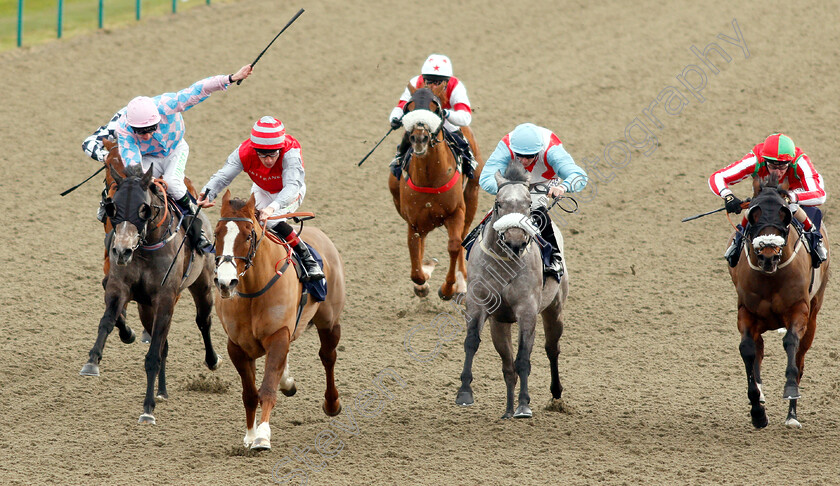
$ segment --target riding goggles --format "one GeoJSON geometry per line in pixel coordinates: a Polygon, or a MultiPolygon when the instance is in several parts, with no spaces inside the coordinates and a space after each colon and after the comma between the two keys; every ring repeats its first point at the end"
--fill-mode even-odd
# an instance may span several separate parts
{"type": "Polygon", "coordinates": [[[154,133],[157,129],[159,124],[155,124],[147,127],[132,127],[132,130],[137,134],[141,135],[145,134],[154,133]]]}

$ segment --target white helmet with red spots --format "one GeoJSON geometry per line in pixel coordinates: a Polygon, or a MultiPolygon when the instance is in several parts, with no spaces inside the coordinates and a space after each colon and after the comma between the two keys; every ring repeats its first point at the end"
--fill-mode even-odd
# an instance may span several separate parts
{"type": "Polygon", "coordinates": [[[439,54],[431,54],[424,63],[421,70],[421,75],[427,75],[451,78],[453,75],[452,65],[450,60],[447,56],[439,54]]]}

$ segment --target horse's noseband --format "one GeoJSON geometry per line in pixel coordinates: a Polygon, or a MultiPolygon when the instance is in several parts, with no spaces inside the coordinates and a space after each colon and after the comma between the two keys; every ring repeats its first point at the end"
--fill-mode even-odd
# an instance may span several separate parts
{"type": "MultiPolygon", "coordinates": [[[[224,255],[217,255],[215,259],[215,265],[217,269],[222,264],[228,262],[235,265],[235,260],[238,259],[245,261],[245,267],[242,272],[238,274],[238,277],[242,277],[245,273],[253,264],[253,258],[255,257],[258,247],[262,240],[262,237],[257,239],[255,230],[252,225],[248,239],[250,242],[249,250],[246,256],[224,255]]],[[[229,217],[225,218],[220,218],[219,222],[226,221],[234,221],[253,223],[252,219],[241,217],[229,217]]],[[[263,232],[264,237],[265,232],[263,232]]]]}

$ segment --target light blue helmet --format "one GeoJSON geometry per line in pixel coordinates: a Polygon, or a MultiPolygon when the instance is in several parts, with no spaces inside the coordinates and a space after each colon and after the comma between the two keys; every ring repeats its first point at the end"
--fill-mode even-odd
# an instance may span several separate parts
{"type": "Polygon", "coordinates": [[[542,138],[535,125],[531,123],[525,123],[517,126],[510,135],[510,146],[512,151],[517,154],[528,155],[536,154],[542,150],[542,138]]]}

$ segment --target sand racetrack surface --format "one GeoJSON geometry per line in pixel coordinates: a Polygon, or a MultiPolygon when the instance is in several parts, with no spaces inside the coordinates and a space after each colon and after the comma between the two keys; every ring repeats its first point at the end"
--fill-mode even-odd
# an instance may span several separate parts
{"type": "MultiPolygon", "coordinates": [[[[798,413],[803,429],[785,428],[784,353],[779,335],[768,332],[763,375],[770,426],[757,432],[751,425],[736,322],[735,294],[721,256],[731,229],[721,213],[684,224],[679,219],[720,206],[706,185],[709,173],[739,158],[772,131],[785,131],[807,152],[827,183],[826,224],[836,230],[837,144],[840,12],[828,2],[694,2],[474,1],[433,3],[304,1],[301,5],[257,0],[204,7],[127,28],[0,54],[5,96],[0,108],[2,230],[0,234],[0,484],[245,484],[308,480],[310,484],[831,484],[840,476],[840,337],[837,283],[830,281],[814,344],[807,356],[798,413]],[[214,315],[213,339],[224,362],[216,372],[207,371],[189,295],[178,304],[170,332],[169,399],[157,403],[157,426],[137,425],[145,389],[144,344],[123,345],[114,333],[106,345],[100,378],[79,377],[103,311],[101,226],[94,218],[101,185],[97,179],[64,198],[57,195],[99,168],[79,150],[81,141],[135,95],[178,90],[210,74],[230,73],[251,60],[300,6],[307,11],[262,58],[251,78],[185,113],[191,152],[186,175],[203,185],[263,114],[277,115],[303,144],[309,190],[302,209],[317,213],[317,225],[332,238],[345,261],[348,291],[336,375],[345,410],[333,423],[322,412],[324,381],[316,333],[310,330],[290,348],[290,368],[297,381],[297,396],[280,397],[272,418],[273,450],[255,455],[242,449],[244,418],[238,377],[226,354],[224,330],[214,315]],[[572,281],[559,362],[566,412],[543,410],[551,395],[542,327],[538,326],[530,383],[534,418],[503,421],[505,391],[500,362],[486,328],[474,367],[476,405],[462,409],[453,404],[463,360],[463,328],[439,337],[435,326],[459,312],[453,304],[413,296],[404,224],[394,209],[385,179],[397,137],[393,134],[360,169],[355,164],[388,129],[387,116],[405,84],[431,52],[447,53],[469,91],[474,110],[473,127],[485,157],[518,122],[530,121],[553,129],[593,179],[578,212],[561,222],[572,281]],[[709,50],[709,66],[691,52],[715,42],[727,56],[709,50]],[[371,393],[381,372],[392,376],[383,382],[390,395],[371,393]],[[379,396],[363,414],[357,397],[379,396]],[[671,96],[670,114],[656,99],[671,96]]],[[[438,230],[429,239],[428,254],[444,259],[446,237],[438,230]]],[[[247,196],[250,184],[242,175],[230,187],[235,195],[247,196]]],[[[136,306],[130,305],[129,324],[140,333],[136,306]]],[[[433,291],[443,282],[443,269],[432,276],[433,291]]],[[[492,197],[482,194],[480,212],[492,206],[492,197]]],[[[741,184],[735,193],[744,198],[750,191],[741,184]]]]}

